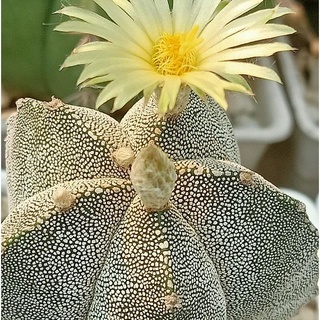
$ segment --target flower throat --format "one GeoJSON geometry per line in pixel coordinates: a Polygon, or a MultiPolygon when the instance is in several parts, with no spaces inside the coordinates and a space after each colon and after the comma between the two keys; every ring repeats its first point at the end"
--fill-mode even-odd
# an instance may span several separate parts
{"type": "Polygon", "coordinates": [[[163,75],[174,75],[179,76],[189,71],[197,69],[196,62],[197,64],[197,53],[195,49],[202,40],[196,36],[198,30],[198,26],[194,26],[188,33],[171,34],[165,33],[160,37],[157,43],[154,47],[154,52],[152,56],[153,64],[157,72],[163,75]]]}

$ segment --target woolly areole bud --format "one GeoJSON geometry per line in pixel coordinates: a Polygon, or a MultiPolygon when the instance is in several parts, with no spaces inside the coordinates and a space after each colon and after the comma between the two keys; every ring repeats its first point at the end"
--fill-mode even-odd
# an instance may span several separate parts
{"type": "Polygon", "coordinates": [[[54,203],[61,211],[65,211],[71,208],[75,202],[76,201],[76,197],[69,191],[65,188],[61,186],[60,186],[54,191],[53,195],[53,199],[54,203]]]}
{"type": "Polygon", "coordinates": [[[114,160],[119,166],[125,168],[123,169],[128,169],[133,162],[134,160],[134,154],[131,148],[129,147],[122,147],[113,152],[111,156],[114,160]]]}
{"type": "Polygon", "coordinates": [[[130,175],[133,186],[146,208],[151,211],[157,211],[163,209],[167,206],[177,178],[175,170],[174,164],[162,150],[152,142],[148,146],[142,149],[138,154],[132,165],[132,167],[130,175]]]}

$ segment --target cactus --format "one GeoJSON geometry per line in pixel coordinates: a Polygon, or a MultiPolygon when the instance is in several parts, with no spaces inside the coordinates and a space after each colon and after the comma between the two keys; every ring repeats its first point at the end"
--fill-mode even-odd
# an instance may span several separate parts
{"type": "MultiPolygon", "coordinates": [[[[10,214],[2,224],[2,315],[4,319],[76,319],[87,320],[110,319],[133,320],[156,319],[200,320],[270,320],[289,319],[304,304],[317,294],[318,262],[317,256],[318,232],[307,217],[305,205],[283,193],[256,173],[241,166],[238,148],[226,112],[225,88],[252,94],[243,76],[227,71],[225,61],[212,71],[193,71],[202,65],[193,57],[200,42],[197,25],[183,33],[163,34],[155,46],[154,71],[134,70],[136,66],[126,49],[114,50],[112,41],[121,41],[115,35],[125,35],[121,24],[130,25],[148,43],[154,28],[144,34],[145,15],[139,16],[135,10],[142,7],[140,1],[94,0],[105,10],[110,9],[111,22],[79,8],[63,8],[61,13],[80,19],[63,23],[58,29],[65,31],[85,30],[99,36],[112,36],[111,42],[94,42],[79,47],[66,61],[65,65],[87,64],[79,81],[88,85],[108,81],[97,100],[97,106],[113,96],[115,110],[137,93],[143,92],[144,97],[133,106],[120,122],[99,111],[68,105],[55,98],[49,103],[26,98],[18,101],[18,112],[8,121],[7,161],[10,214]],[[110,53],[120,54],[133,65],[101,65],[105,48],[110,53]],[[167,43],[183,45],[184,50],[174,51],[169,63],[164,57],[167,43]],[[135,76],[144,72],[146,78],[127,81],[123,77],[131,66],[135,76]],[[211,88],[204,75],[215,82],[216,87],[211,88]]],[[[234,0],[215,13],[220,1],[186,1],[184,5],[194,13],[204,34],[207,25],[217,27],[223,13],[236,32],[244,31],[236,17],[255,32],[257,26],[249,17],[259,17],[263,25],[269,20],[287,13],[286,9],[266,9],[246,16],[242,15],[263,1],[251,0],[239,7],[241,0],[234,0]],[[199,17],[208,17],[208,24],[201,22],[199,17]],[[208,11],[206,5],[212,6],[214,13],[208,11]]],[[[156,0],[145,4],[163,23],[175,18],[172,25],[179,29],[179,10],[185,10],[181,2],[173,2],[170,9],[166,0],[156,0]]],[[[258,73],[263,77],[278,80],[276,73],[245,64],[250,75],[258,73]]],[[[291,33],[292,29],[268,26],[273,35],[291,33]]],[[[290,48],[277,44],[266,48],[266,55],[290,48]]],[[[244,52],[242,47],[223,51],[230,56],[244,52]]],[[[138,49],[130,35],[129,43],[141,54],[144,48],[138,49]]],[[[241,69],[243,61],[231,65],[241,69]]],[[[223,34],[231,31],[222,25],[223,34]]],[[[110,57],[111,61],[117,61],[117,55],[110,57]]],[[[261,45],[253,49],[261,53],[261,45]]]]}
{"type": "Polygon", "coordinates": [[[189,103],[184,112],[175,117],[154,121],[155,109],[153,98],[140,112],[144,101],[137,102],[120,124],[101,112],[64,104],[56,99],[49,103],[26,99],[19,101],[18,113],[9,120],[8,151],[8,180],[11,212],[2,227],[3,313],[4,319],[139,319],[287,319],[292,315],[317,292],[317,231],[307,218],[304,205],[284,194],[261,177],[237,163],[237,151],[230,148],[235,142],[223,110],[211,100],[207,106],[191,92],[189,103]],[[173,139],[197,114],[202,109],[208,117],[199,116],[205,122],[210,119],[211,127],[201,131],[202,126],[189,126],[188,136],[194,136],[200,141],[230,137],[230,143],[213,143],[206,148],[200,143],[191,145],[182,139],[177,141],[173,139]],[[131,164],[125,168],[114,153],[119,150],[132,148],[132,152],[123,152],[131,164]],[[147,185],[147,201],[140,188],[147,185]],[[225,123],[224,127],[220,125],[221,117],[225,123]],[[157,202],[151,206],[152,196],[157,202]]]}

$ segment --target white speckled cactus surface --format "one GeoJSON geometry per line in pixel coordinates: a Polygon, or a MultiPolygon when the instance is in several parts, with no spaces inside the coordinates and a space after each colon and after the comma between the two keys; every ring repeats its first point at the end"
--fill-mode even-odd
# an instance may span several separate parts
{"type": "Polygon", "coordinates": [[[287,319],[317,293],[317,231],[307,218],[304,205],[284,194],[257,174],[241,166],[231,128],[224,111],[211,100],[207,106],[192,92],[187,107],[178,117],[158,118],[153,98],[145,107],[142,101],[138,102],[120,123],[101,112],[64,104],[58,100],[49,103],[26,99],[18,101],[18,113],[9,120],[7,160],[10,204],[11,213],[3,223],[2,292],[2,319],[188,319],[193,320],[200,319],[287,319]],[[123,167],[114,152],[129,149],[137,160],[143,168],[135,170],[123,167]],[[145,206],[141,200],[143,193],[135,183],[139,178],[147,187],[149,206],[145,206]],[[152,198],[158,199],[164,194],[167,198],[164,207],[156,201],[152,209],[152,198]]]}
{"type": "Polygon", "coordinates": [[[78,81],[83,86],[103,86],[97,100],[97,106],[114,98],[114,109],[120,108],[140,92],[144,97],[127,112],[120,123],[102,112],[66,104],[54,97],[50,103],[24,98],[17,102],[17,113],[8,120],[7,155],[8,196],[10,213],[2,224],[2,320],[287,320],[318,293],[318,231],[308,218],[304,204],[283,193],[256,173],[241,166],[237,144],[225,111],[227,104],[225,89],[253,94],[243,75],[281,81],[273,70],[250,63],[246,59],[292,49],[289,45],[278,43],[263,44],[259,41],[295,32],[290,27],[267,22],[288,13],[288,9],[279,7],[251,12],[262,0],[234,1],[174,0],[170,6],[167,0],[93,0],[108,15],[108,19],[82,8],[66,7],[58,12],[73,18],[55,28],[60,31],[92,34],[100,40],[80,45],[66,60],[63,67],[81,64],[86,65],[78,81]]]}

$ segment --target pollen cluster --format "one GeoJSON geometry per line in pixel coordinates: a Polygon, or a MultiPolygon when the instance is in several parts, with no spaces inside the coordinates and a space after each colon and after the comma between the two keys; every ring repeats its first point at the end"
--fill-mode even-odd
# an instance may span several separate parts
{"type": "Polygon", "coordinates": [[[189,32],[185,33],[172,34],[164,33],[155,45],[152,57],[153,64],[157,72],[163,75],[174,75],[178,76],[190,71],[197,69],[197,53],[196,48],[202,39],[197,37],[198,26],[194,26],[189,32]]]}

